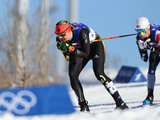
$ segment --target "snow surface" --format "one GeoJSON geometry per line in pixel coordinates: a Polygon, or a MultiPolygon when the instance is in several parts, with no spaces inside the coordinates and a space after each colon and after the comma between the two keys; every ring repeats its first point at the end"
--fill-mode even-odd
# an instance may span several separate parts
{"type": "MultiPolygon", "coordinates": [[[[160,118],[160,106],[158,107],[152,106],[154,107],[149,107],[133,109],[134,108],[142,104],[142,102],[145,98],[147,94],[147,82],[139,83],[118,84],[117,83],[115,84],[122,98],[127,104],[130,108],[131,109],[123,111],[121,110],[115,110],[115,104],[112,97],[109,94],[105,89],[99,82],[95,83],[96,79],[92,76],[94,76],[92,72],[90,74],[90,81],[91,81],[94,81],[92,85],[91,83],[89,85],[84,82],[84,81],[86,77],[82,72],[81,78],[83,83],[84,91],[86,98],[88,101],[90,109],[90,113],[83,113],[79,112],[79,107],[77,103],[77,99],[74,93],[70,88],[69,91],[71,98],[76,110],[76,112],[71,114],[65,115],[45,115],[29,117],[16,117],[10,114],[5,114],[4,116],[0,116],[0,120],[68,120],[119,120],[159,120],[160,118]]],[[[154,98],[154,103],[158,103],[160,104],[160,69],[158,69],[156,73],[156,78],[157,78],[155,87],[154,98]]],[[[108,76],[114,79],[117,74],[118,70],[110,70],[109,72],[113,76],[108,76]]],[[[145,69],[140,69],[146,78],[147,73],[147,69],[143,68],[145,69]]],[[[84,73],[86,74],[86,70],[84,73]]]]}

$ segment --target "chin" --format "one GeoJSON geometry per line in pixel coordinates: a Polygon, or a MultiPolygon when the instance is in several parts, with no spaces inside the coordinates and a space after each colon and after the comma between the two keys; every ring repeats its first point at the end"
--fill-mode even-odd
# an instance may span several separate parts
{"type": "Polygon", "coordinates": [[[140,36],[140,38],[144,39],[146,37],[144,36],[140,36]]]}

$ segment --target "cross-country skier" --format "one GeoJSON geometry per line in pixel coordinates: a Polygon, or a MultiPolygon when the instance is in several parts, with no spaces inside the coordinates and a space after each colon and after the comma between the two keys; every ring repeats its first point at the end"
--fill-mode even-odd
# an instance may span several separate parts
{"type": "Polygon", "coordinates": [[[136,41],[138,46],[141,58],[143,61],[147,62],[148,58],[148,55],[147,50],[150,50],[149,61],[149,68],[147,77],[148,81],[147,90],[148,90],[148,94],[144,101],[143,100],[143,105],[150,104],[154,103],[153,102],[154,96],[154,87],[156,78],[155,75],[156,69],[159,63],[160,59],[160,25],[154,24],[150,24],[148,18],[144,17],[141,17],[137,19],[136,30],[138,34],[136,38],[138,40],[136,41]]]}
{"type": "Polygon", "coordinates": [[[69,75],[72,89],[74,90],[76,95],[77,95],[79,104],[80,106],[80,111],[90,111],[88,106],[88,102],[86,100],[84,95],[82,86],[79,80],[79,75],[82,70],[88,62],[90,60],[92,60],[93,64],[93,68],[95,75],[100,82],[101,82],[111,95],[115,101],[116,105],[116,108],[123,109],[129,108],[126,104],[122,99],[117,90],[111,79],[104,73],[105,53],[105,47],[103,42],[102,41],[98,42],[90,43],[90,40],[100,39],[100,37],[92,28],[81,23],[69,23],[68,21],[62,20],[57,23],[56,26],[55,32],[57,36],[56,40],[58,49],[63,53],[65,57],[69,62],[69,75]],[[76,45],[74,44],[72,43],[76,43],[76,45]]]}

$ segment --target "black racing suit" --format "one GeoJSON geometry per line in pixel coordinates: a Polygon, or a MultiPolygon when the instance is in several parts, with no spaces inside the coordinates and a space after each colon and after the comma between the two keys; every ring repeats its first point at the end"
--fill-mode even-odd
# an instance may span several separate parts
{"type": "MultiPolygon", "coordinates": [[[[146,47],[142,48],[144,47],[141,48],[139,42],[141,40],[139,36],[135,37],[137,38],[137,44],[141,58],[144,62],[147,62],[148,60],[148,53],[147,49],[150,50],[149,61],[149,67],[147,77],[148,83],[147,88],[148,94],[146,98],[147,99],[148,99],[153,102],[153,98],[154,89],[156,78],[155,76],[156,70],[160,60],[160,50],[157,45],[157,47],[155,47],[147,46],[150,48],[144,48],[146,47]],[[151,96],[152,98],[150,98],[151,96]]],[[[148,41],[146,40],[150,39],[152,40],[150,41],[153,41],[153,38],[151,39],[151,36],[148,38],[146,38],[142,41],[148,41]]],[[[152,31],[151,34],[152,36],[152,31]]]]}
{"type": "MultiPolygon", "coordinates": [[[[148,78],[148,85],[147,89],[148,87],[148,92],[150,92],[150,89],[153,93],[155,82],[155,73],[160,60],[160,50],[157,48],[153,48],[155,49],[150,50],[149,60],[149,66],[147,78],[148,78]]],[[[148,60],[148,53],[146,48],[144,49],[140,49],[139,44],[138,46],[138,42],[137,44],[139,49],[139,51],[141,58],[144,62],[147,62],[148,60]]]]}
{"type": "Polygon", "coordinates": [[[138,34],[136,38],[137,39],[136,41],[138,46],[141,57],[143,61],[147,62],[148,58],[147,48],[149,51],[150,49],[149,62],[149,67],[147,76],[148,82],[148,87],[147,85],[148,92],[148,96],[153,96],[153,92],[156,78],[155,75],[156,70],[160,60],[160,44],[159,46],[160,38],[160,25],[154,24],[150,24],[150,36],[147,38],[142,39],[138,34]],[[154,43],[152,46],[151,43],[154,43]],[[148,44],[147,42],[148,40],[148,44]]]}
{"type": "MultiPolygon", "coordinates": [[[[87,28],[83,28],[80,30],[79,37],[79,42],[81,47],[79,48],[77,48],[77,52],[72,54],[70,54],[69,63],[69,75],[72,88],[75,92],[78,97],[78,101],[80,102],[85,101],[85,99],[83,91],[82,86],[79,80],[79,75],[82,70],[88,62],[90,60],[94,61],[93,62],[93,68],[96,78],[102,83],[112,96],[115,101],[120,98],[120,96],[112,82],[112,81],[104,72],[105,54],[105,47],[102,41],[90,43],[89,38],[89,31],[87,28]],[[108,84],[109,83],[111,84],[108,84]]],[[[100,39],[100,37],[97,33],[96,35],[96,39],[100,39]]],[[[69,43],[71,44],[74,39],[74,35],[72,39],[69,43]]],[[[65,58],[68,54],[69,53],[64,53],[65,58]]],[[[57,39],[58,41],[58,38],[57,39]]]]}

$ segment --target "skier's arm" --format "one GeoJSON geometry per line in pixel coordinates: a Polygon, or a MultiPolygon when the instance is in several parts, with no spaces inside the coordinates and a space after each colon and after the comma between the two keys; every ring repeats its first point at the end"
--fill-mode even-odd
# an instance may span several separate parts
{"type": "Polygon", "coordinates": [[[86,59],[88,58],[90,52],[90,48],[89,35],[89,30],[86,28],[82,28],[79,34],[79,40],[81,48],[79,49],[77,49],[73,46],[68,43],[63,42],[65,43],[61,44],[59,44],[59,42],[62,43],[61,42],[58,38],[57,36],[57,40],[56,38],[57,41],[57,48],[61,51],[62,51],[66,59],[67,59],[66,56],[68,57],[69,56],[72,54],[82,57],[86,59]],[[70,49],[72,50],[74,51],[70,51],[69,47],[70,48],[71,47],[75,49],[70,49]]]}
{"type": "Polygon", "coordinates": [[[141,58],[144,62],[147,62],[148,58],[148,56],[147,49],[144,47],[143,46],[141,43],[141,40],[137,40],[137,44],[141,58]]]}
{"type": "Polygon", "coordinates": [[[90,52],[90,48],[89,35],[89,30],[86,28],[82,28],[79,35],[79,40],[81,47],[80,49],[77,49],[77,55],[86,59],[87,58],[88,58],[90,52]]]}
{"type": "Polygon", "coordinates": [[[56,40],[57,42],[57,47],[63,54],[66,60],[69,61],[70,57],[69,58],[70,54],[68,51],[68,47],[67,47],[65,42],[59,40],[57,36],[56,40]]]}

